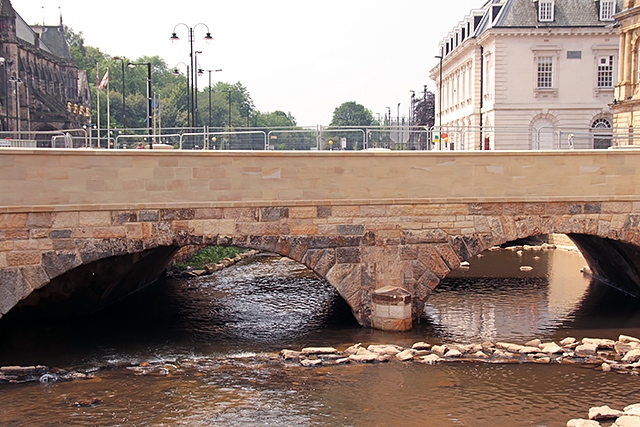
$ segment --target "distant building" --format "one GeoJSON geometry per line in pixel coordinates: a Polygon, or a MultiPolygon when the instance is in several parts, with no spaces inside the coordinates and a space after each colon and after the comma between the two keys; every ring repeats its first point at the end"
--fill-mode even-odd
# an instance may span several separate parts
{"type": "Polygon", "coordinates": [[[430,71],[430,76],[436,83],[436,131],[440,123],[449,140],[447,148],[464,149],[540,149],[567,148],[570,144],[576,148],[605,148],[611,145],[613,118],[612,104],[617,73],[619,38],[614,15],[622,9],[622,0],[489,0],[480,7],[471,11],[439,44],[438,64],[430,71]]]}
{"type": "MultiPolygon", "coordinates": [[[[70,54],[61,19],[59,26],[29,26],[14,9],[10,0],[0,0],[0,132],[11,132],[11,137],[17,137],[18,132],[78,129],[91,121],[91,101],[88,83],[85,71],[79,69],[70,54]]],[[[6,134],[0,134],[3,139],[6,134]]]]}
{"type": "Polygon", "coordinates": [[[640,128],[640,0],[625,0],[623,10],[614,16],[619,23],[620,38],[621,38],[619,54],[620,58],[620,64],[613,108],[614,114],[614,127],[622,138],[626,132],[629,136],[628,141],[622,140],[623,144],[627,142],[636,145],[640,144],[637,140],[639,136],[635,136],[636,141],[634,141],[634,128],[640,128]]]}

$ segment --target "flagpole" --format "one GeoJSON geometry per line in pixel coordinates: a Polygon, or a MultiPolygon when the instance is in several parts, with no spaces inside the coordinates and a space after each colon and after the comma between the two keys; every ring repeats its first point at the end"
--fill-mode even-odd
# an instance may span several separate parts
{"type": "MultiPolygon", "coordinates": [[[[107,146],[109,149],[112,148],[111,142],[110,127],[110,90],[109,81],[108,79],[106,83],[107,105],[106,104],[107,112],[107,146]]],[[[106,73],[108,77],[109,68],[107,66],[107,70],[106,73]]],[[[113,148],[115,148],[115,145],[113,145],[113,148]]]]}
{"type": "Polygon", "coordinates": [[[100,95],[99,97],[100,90],[99,86],[100,84],[99,75],[98,62],[96,62],[96,85],[97,107],[97,148],[100,148],[100,130],[101,132],[100,123],[100,95]]]}

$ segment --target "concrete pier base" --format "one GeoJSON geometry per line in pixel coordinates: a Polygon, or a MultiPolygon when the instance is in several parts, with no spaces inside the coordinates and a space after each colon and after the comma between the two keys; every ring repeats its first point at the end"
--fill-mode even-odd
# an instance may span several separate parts
{"type": "Polygon", "coordinates": [[[374,291],[372,298],[372,327],[376,329],[387,331],[407,331],[412,329],[412,299],[411,294],[406,290],[398,287],[386,286],[374,291]]]}

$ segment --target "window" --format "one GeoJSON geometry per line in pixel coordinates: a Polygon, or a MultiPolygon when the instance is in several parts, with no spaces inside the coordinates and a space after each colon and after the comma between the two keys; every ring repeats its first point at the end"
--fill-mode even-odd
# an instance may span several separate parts
{"type": "Polygon", "coordinates": [[[612,21],[616,10],[615,11],[616,5],[615,0],[600,0],[600,21],[612,21]]]}
{"type": "Polygon", "coordinates": [[[537,89],[549,89],[553,88],[553,56],[539,56],[537,59],[537,89]]]}
{"type": "Polygon", "coordinates": [[[612,132],[611,134],[612,124],[608,119],[604,118],[599,118],[594,121],[591,126],[593,135],[593,149],[606,149],[612,146],[612,132]]]}
{"type": "Polygon", "coordinates": [[[541,22],[552,22],[554,19],[554,0],[539,0],[538,7],[538,20],[541,22]]]}
{"type": "Polygon", "coordinates": [[[597,88],[613,88],[613,72],[614,56],[603,56],[598,58],[597,81],[597,88]]]}

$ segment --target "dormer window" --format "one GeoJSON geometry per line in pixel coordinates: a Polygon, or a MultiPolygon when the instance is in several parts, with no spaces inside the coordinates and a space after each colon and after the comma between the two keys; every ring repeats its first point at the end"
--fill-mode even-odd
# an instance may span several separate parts
{"type": "Polygon", "coordinates": [[[611,21],[615,19],[613,17],[616,12],[616,4],[615,0],[600,0],[600,21],[611,21]]]}
{"type": "Polygon", "coordinates": [[[541,22],[552,22],[554,19],[554,0],[539,0],[538,5],[538,20],[541,22]]]}

